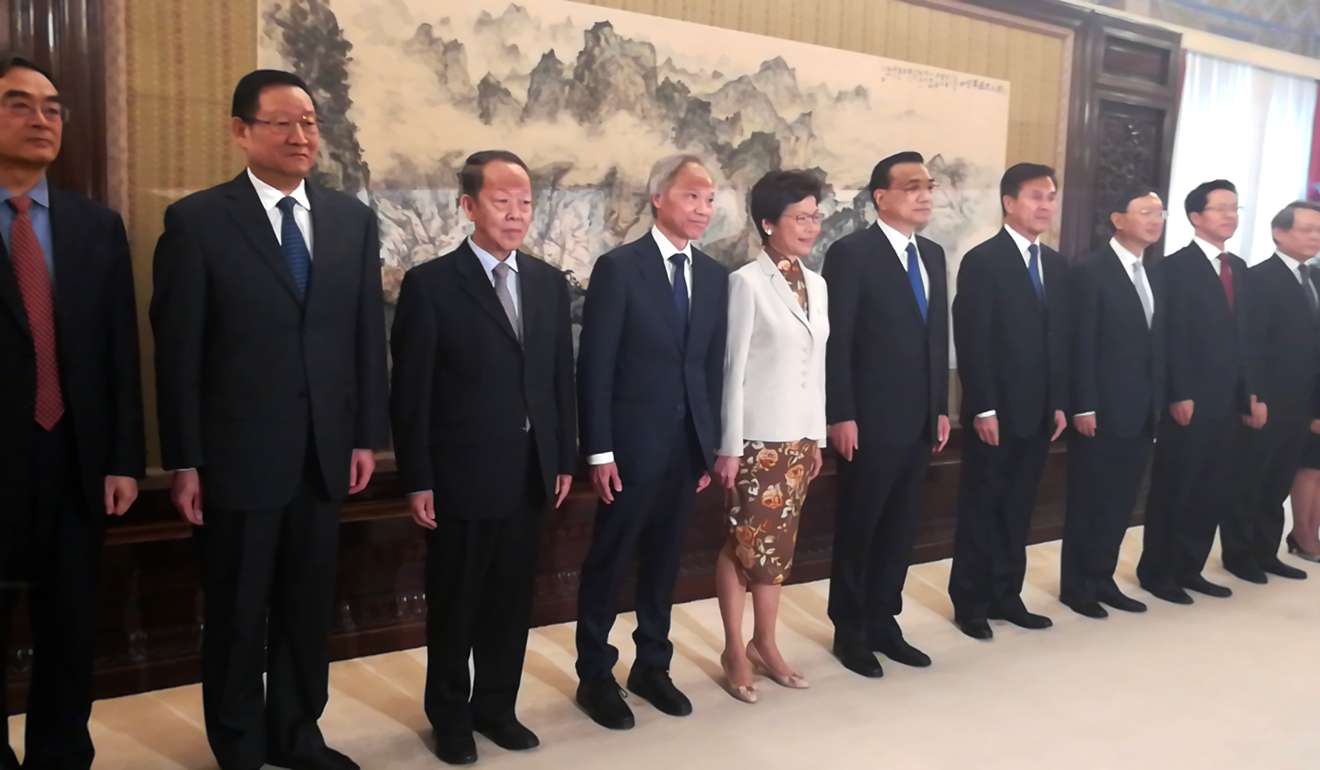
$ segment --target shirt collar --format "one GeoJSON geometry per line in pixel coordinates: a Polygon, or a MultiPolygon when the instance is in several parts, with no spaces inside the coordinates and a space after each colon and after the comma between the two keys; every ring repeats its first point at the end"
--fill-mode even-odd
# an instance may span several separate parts
{"type": "MultiPolygon", "coordinates": [[[[495,267],[502,262],[496,257],[476,244],[476,242],[470,237],[466,240],[469,246],[477,256],[485,271],[489,275],[493,274],[495,267]]],[[[513,250],[504,261],[513,272],[518,272],[517,257],[517,251],[513,250]]]]}
{"type": "Polygon", "coordinates": [[[877,217],[876,224],[880,231],[884,234],[898,256],[905,259],[906,253],[906,248],[909,243],[916,245],[916,239],[915,234],[907,236],[877,217]]]}
{"type": "Polygon", "coordinates": [[[1275,253],[1290,270],[1299,281],[1301,281],[1300,266],[1304,263],[1277,250],[1275,253]]]}
{"type": "Polygon", "coordinates": [[[1129,250],[1115,237],[1112,237],[1108,245],[1111,247],[1125,267],[1130,273],[1134,265],[1142,265],[1143,261],[1141,256],[1133,253],[1129,250]]]}
{"type": "Polygon", "coordinates": [[[283,198],[290,197],[305,210],[310,212],[310,201],[307,195],[305,180],[301,181],[296,189],[288,195],[258,178],[249,167],[247,174],[262,204],[264,210],[269,211],[275,208],[283,198]]]}
{"type": "Polygon", "coordinates": [[[1209,260],[1214,264],[1218,264],[1218,257],[1223,253],[1227,253],[1227,249],[1221,249],[1207,241],[1199,236],[1194,236],[1193,241],[1202,251],[1209,260]]]}
{"type": "MultiPolygon", "coordinates": [[[[47,178],[43,175],[32,189],[27,194],[32,202],[45,208],[49,209],[49,186],[47,178]]],[[[0,188],[0,196],[3,196],[3,200],[7,201],[16,195],[6,188],[0,188]]]]}
{"type": "Polygon", "coordinates": [[[1025,256],[1030,245],[1037,244],[1039,249],[1039,239],[1028,239],[1005,222],[1004,229],[1009,235],[1017,246],[1020,253],[1025,256]]]}
{"type": "Polygon", "coordinates": [[[676,254],[681,253],[685,255],[690,263],[692,257],[691,250],[692,246],[690,241],[681,249],[677,248],[659,229],[658,227],[653,225],[650,232],[660,251],[662,258],[667,261],[676,254]]]}

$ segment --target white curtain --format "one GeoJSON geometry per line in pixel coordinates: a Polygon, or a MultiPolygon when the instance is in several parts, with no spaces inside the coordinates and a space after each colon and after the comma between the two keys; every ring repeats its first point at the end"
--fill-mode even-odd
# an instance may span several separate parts
{"type": "Polygon", "coordinates": [[[1172,161],[1168,223],[1165,249],[1168,254],[1186,245],[1192,238],[1192,227],[1185,214],[1183,199],[1200,182],[1224,178],[1236,184],[1242,211],[1237,235],[1227,245],[1251,265],[1268,258],[1274,251],[1269,222],[1277,211],[1293,200],[1305,198],[1317,93],[1317,82],[1188,51],[1172,161]]]}

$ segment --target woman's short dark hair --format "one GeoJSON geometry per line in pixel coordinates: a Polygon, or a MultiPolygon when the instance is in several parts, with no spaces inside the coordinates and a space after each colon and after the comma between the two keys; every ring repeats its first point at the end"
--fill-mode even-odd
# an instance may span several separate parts
{"type": "Polygon", "coordinates": [[[460,193],[475,199],[484,183],[484,167],[489,163],[498,161],[507,163],[521,167],[530,177],[530,172],[524,161],[517,155],[510,151],[497,149],[481,151],[474,153],[467,158],[459,172],[458,177],[460,193]]]}
{"type": "Polygon", "coordinates": [[[253,120],[259,108],[259,99],[262,92],[268,87],[281,86],[290,86],[299,88],[305,92],[312,101],[315,109],[315,99],[305,81],[299,76],[291,72],[269,69],[260,69],[249,73],[240,79],[234,90],[231,108],[231,116],[249,123],[253,120]]]}
{"type": "Polygon", "coordinates": [[[801,170],[775,170],[767,173],[753,185],[749,194],[749,206],[752,219],[764,243],[770,238],[763,227],[762,222],[766,220],[774,222],[778,221],[788,207],[810,196],[819,202],[823,193],[822,182],[810,172],[801,170]]]}

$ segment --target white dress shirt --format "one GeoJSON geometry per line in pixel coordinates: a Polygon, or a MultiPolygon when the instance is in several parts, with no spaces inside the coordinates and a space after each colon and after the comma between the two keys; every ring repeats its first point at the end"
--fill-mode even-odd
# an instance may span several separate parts
{"type": "MultiPolygon", "coordinates": [[[[1043,253],[1040,247],[1039,239],[1028,239],[1006,223],[1003,228],[1015,243],[1028,270],[1030,270],[1030,254],[1028,250],[1032,244],[1037,245],[1037,265],[1042,287],[1046,287],[1043,253]]],[[[989,410],[975,415],[976,418],[985,418],[997,416],[997,410],[989,410]]]]}
{"type": "Polygon", "coordinates": [[[1305,287],[1306,283],[1301,274],[1300,269],[1302,262],[1279,251],[1274,252],[1288,268],[1303,287],[1305,287]]]}
{"type": "Polygon", "coordinates": [[[1214,245],[1199,236],[1194,236],[1193,241],[1202,251],[1209,261],[1217,276],[1220,274],[1221,266],[1221,262],[1219,258],[1221,254],[1227,253],[1227,249],[1222,249],[1214,245]]]}
{"type": "MultiPolygon", "coordinates": [[[[509,267],[513,274],[508,282],[508,287],[518,319],[522,317],[519,286],[520,282],[517,259],[517,250],[509,253],[503,261],[509,267]]],[[[466,241],[477,257],[491,285],[495,286],[494,270],[501,263],[500,259],[480,247],[470,236],[466,241]]]]}
{"type": "MultiPolygon", "coordinates": [[[[691,302],[693,287],[692,248],[690,240],[681,250],[677,247],[660,231],[658,227],[653,225],[649,233],[659,249],[666,275],[672,288],[674,281],[675,267],[669,258],[678,253],[683,253],[686,257],[683,263],[685,283],[687,290],[689,302],[689,315],[691,311],[691,302]]],[[[588,464],[593,466],[606,464],[614,462],[614,453],[610,451],[587,456],[588,464]]]]}
{"type": "Polygon", "coordinates": [[[310,213],[310,203],[306,190],[306,184],[303,180],[292,193],[287,194],[259,179],[249,168],[247,174],[271,223],[277,242],[282,246],[282,235],[283,213],[278,207],[278,203],[285,197],[292,197],[296,203],[294,210],[294,219],[302,235],[310,256],[314,254],[310,213]]]}
{"type": "MultiPolygon", "coordinates": [[[[1134,254],[1129,250],[1115,237],[1110,239],[1109,246],[1115,252],[1122,267],[1136,289],[1137,283],[1135,272],[1136,266],[1141,265],[1144,273],[1144,262],[1141,256],[1134,254]]],[[[1146,290],[1151,302],[1152,309],[1154,309],[1155,298],[1148,279],[1146,285],[1146,290]]],[[[1096,415],[1096,411],[1090,411],[1075,414],[1076,417],[1096,415]]]]}
{"type": "Polygon", "coordinates": [[[929,301],[930,289],[930,280],[924,262],[920,257],[920,250],[915,234],[911,236],[906,236],[880,219],[876,219],[876,224],[881,232],[885,235],[897,255],[902,270],[906,274],[908,269],[906,249],[909,244],[913,245],[918,254],[918,265],[926,297],[929,301]]]}

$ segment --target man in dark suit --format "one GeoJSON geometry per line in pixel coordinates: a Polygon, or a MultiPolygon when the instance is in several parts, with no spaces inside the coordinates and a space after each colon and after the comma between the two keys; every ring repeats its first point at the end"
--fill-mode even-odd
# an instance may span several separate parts
{"type": "Polygon", "coordinates": [[[59,154],[66,111],[49,74],[25,56],[0,54],[0,237],[0,369],[0,549],[0,715],[7,739],[0,745],[0,769],[15,770],[20,766],[8,743],[5,662],[9,657],[9,628],[16,599],[27,593],[34,651],[26,725],[26,768],[85,769],[91,766],[95,750],[88,730],[96,627],[96,576],[107,516],[122,516],[137,496],[137,480],[144,475],[144,444],[135,304],[130,255],[120,215],[79,196],[50,186],[44,172],[59,154]]]}
{"type": "Polygon", "coordinates": [[[474,728],[508,750],[527,750],[540,744],[536,736],[515,718],[515,705],[525,653],[541,519],[551,500],[557,508],[568,495],[577,458],[573,354],[568,288],[563,273],[519,249],[533,218],[531,181],[525,163],[512,152],[493,150],[470,155],[459,174],[462,207],[475,226],[472,235],[451,253],[409,271],[404,278],[392,332],[393,368],[392,411],[396,456],[414,520],[427,530],[428,661],[425,706],[435,736],[437,756],[451,765],[475,762],[474,728]],[[469,656],[475,656],[475,685],[469,673],[469,656]]]}
{"type": "Polygon", "coordinates": [[[1267,422],[1261,430],[1238,427],[1239,464],[1245,471],[1237,503],[1230,517],[1220,525],[1224,567],[1238,578],[1255,583],[1266,583],[1266,573],[1293,579],[1305,579],[1307,572],[1283,563],[1278,556],[1284,520],[1283,503],[1288,496],[1310,434],[1310,420],[1320,416],[1316,402],[1318,367],[1320,360],[1320,305],[1307,261],[1320,252],[1320,204],[1299,201],[1286,205],[1271,221],[1276,254],[1247,270],[1246,285],[1249,299],[1248,332],[1249,361],[1257,398],[1266,410],[1267,422]]]}
{"type": "Polygon", "coordinates": [[[598,723],[612,729],[630,729],[635,722],[611,673],[619,653],[608,641],[625,567],[638,558],[636,656],[627,687],[667,715],[689,715],[692,703],[673,685],[668,672],[673,650],[668,638],[672,597],[685,535],[696,493],[708,485],[719,438],[728,295],[726,270],[691,244],[706,230],[714,210],[715,185],[700,159],[689,154],[664,158],[653,167],[647,187],[655,223],[649,233],[598,258],[591,274],[580,339],[578,380],[583,444],[599,501],[590,549],[581,573],[577,635],[578,704],[598,723]]]}
{"type": "Polygon", "coordinates": [[[959,629],[973,638],[987,640],[993,635],[987,619],[1002,619],[1024,628],[1043,629],[1053,624],[1048,617],[1028,612],[1020,596],[1027,566],[1025,539],[1049,447],[1066,428],[1067,305],[1070,298],[1066,261],[1038,238],[1051,227],[1058,202],[1054,170],[1048,166],[1022,162],[1009,168],[1000,181],[1004,226],[996,236],[970,250],[962,260],[953,307],[954,334],[963,391],[960,422],[967,427],[958,497],[956,538],[949,588],[959,629]]]}
{"type": "Polygon", "coordinates": [[[1110,200],[1110,221],[1115,233],[1108,243],[1070,271],[1074,298],[1072,306],[1072,385],[1073,433],[1069,436],[1067,509],[1062,547],[1060,598],[1063,603],[1085,617],[1102,618],[1108,615],[1101,603],[1126,612],[1145,612],[1146,605],[1123,594],[1113,579],[1123,539],[1149,458],[1163,393],[1163,301],[1156,273],[1145,270],[1144,251],[1161,239],[1167,214],[1159,195],[1147,187],[1121,191],[1110,200]]]}
{"type": "Polygon", "coordinates": [[[1192,604],[1188,590],[1223,598],[1231,595],[1231,589],[1207,581],[1200,574],[1211,548],[1216,527],[1229,516],[1238,488],[1233,452],[1234,431],[1241,418],[1257,429],[1264,425],[1265,415],[1248,385],[1246,317],[1250,310],[1245,281],[1246,265],[1239,257],[1227,252],[1225,242],[1235,233],[1239,219],[1235,187],[1224,179],[1201,184],[1186,196],[1185,209],[1196,233],[1192,243],[1165,258],[1160,267],[1165,312],[1167,414],[1161,415],[1146,514],[1143,551],[1136,573],[1143,588],[1162,600],[1180,604],[1192,604]]]}
{"type": "Polygon", "coordinates": [[[236,179],[179,200],[168,208],[155,256],[151,318],[155,335],[159,417],[164,467],[174,471],[170,498],[185,519],[194,525],[202,557],[206,618],[203,640],[203,693],[208,740],[223,770],[249,770],[266,762],[299,770],[336,770],[358,766],[326,745],[317,724],[327,700],[328,641],[335,595],[339,505],[346,495],[364,490],[374,470],[373,449],[385,446],[388,429],[383,317],[376,217],[356,199],[305,181],[317,157],[320,130],[306,83],[291,73],[261,69],[242,78],[234,91],[232,133],[249,166],[236,179]],[[262,671],[268,674],[263,698],[262,671]]]}
{"type": "Polygon", "coordinates": [[[842,459],[830,586],[829,615],[835,626],[834,653],[847,668],[865,676],[878,677],[883,672],[873,650],[905,665],[928,666],[931,658],[905,641],[897,622],[911,550],[922,505],[922,487],[930,457],[943,449],[950,432],[948,414],[948,308],[944,251],[937,243],[916,234],[931,220],[935,184],[919,153],[908,151],[889,156],[875,165],[869,184],[878,222],[830,245],[822,272],[829,285],[831,334],[827,349],[827,413],[831,443],[842,459]]]}

